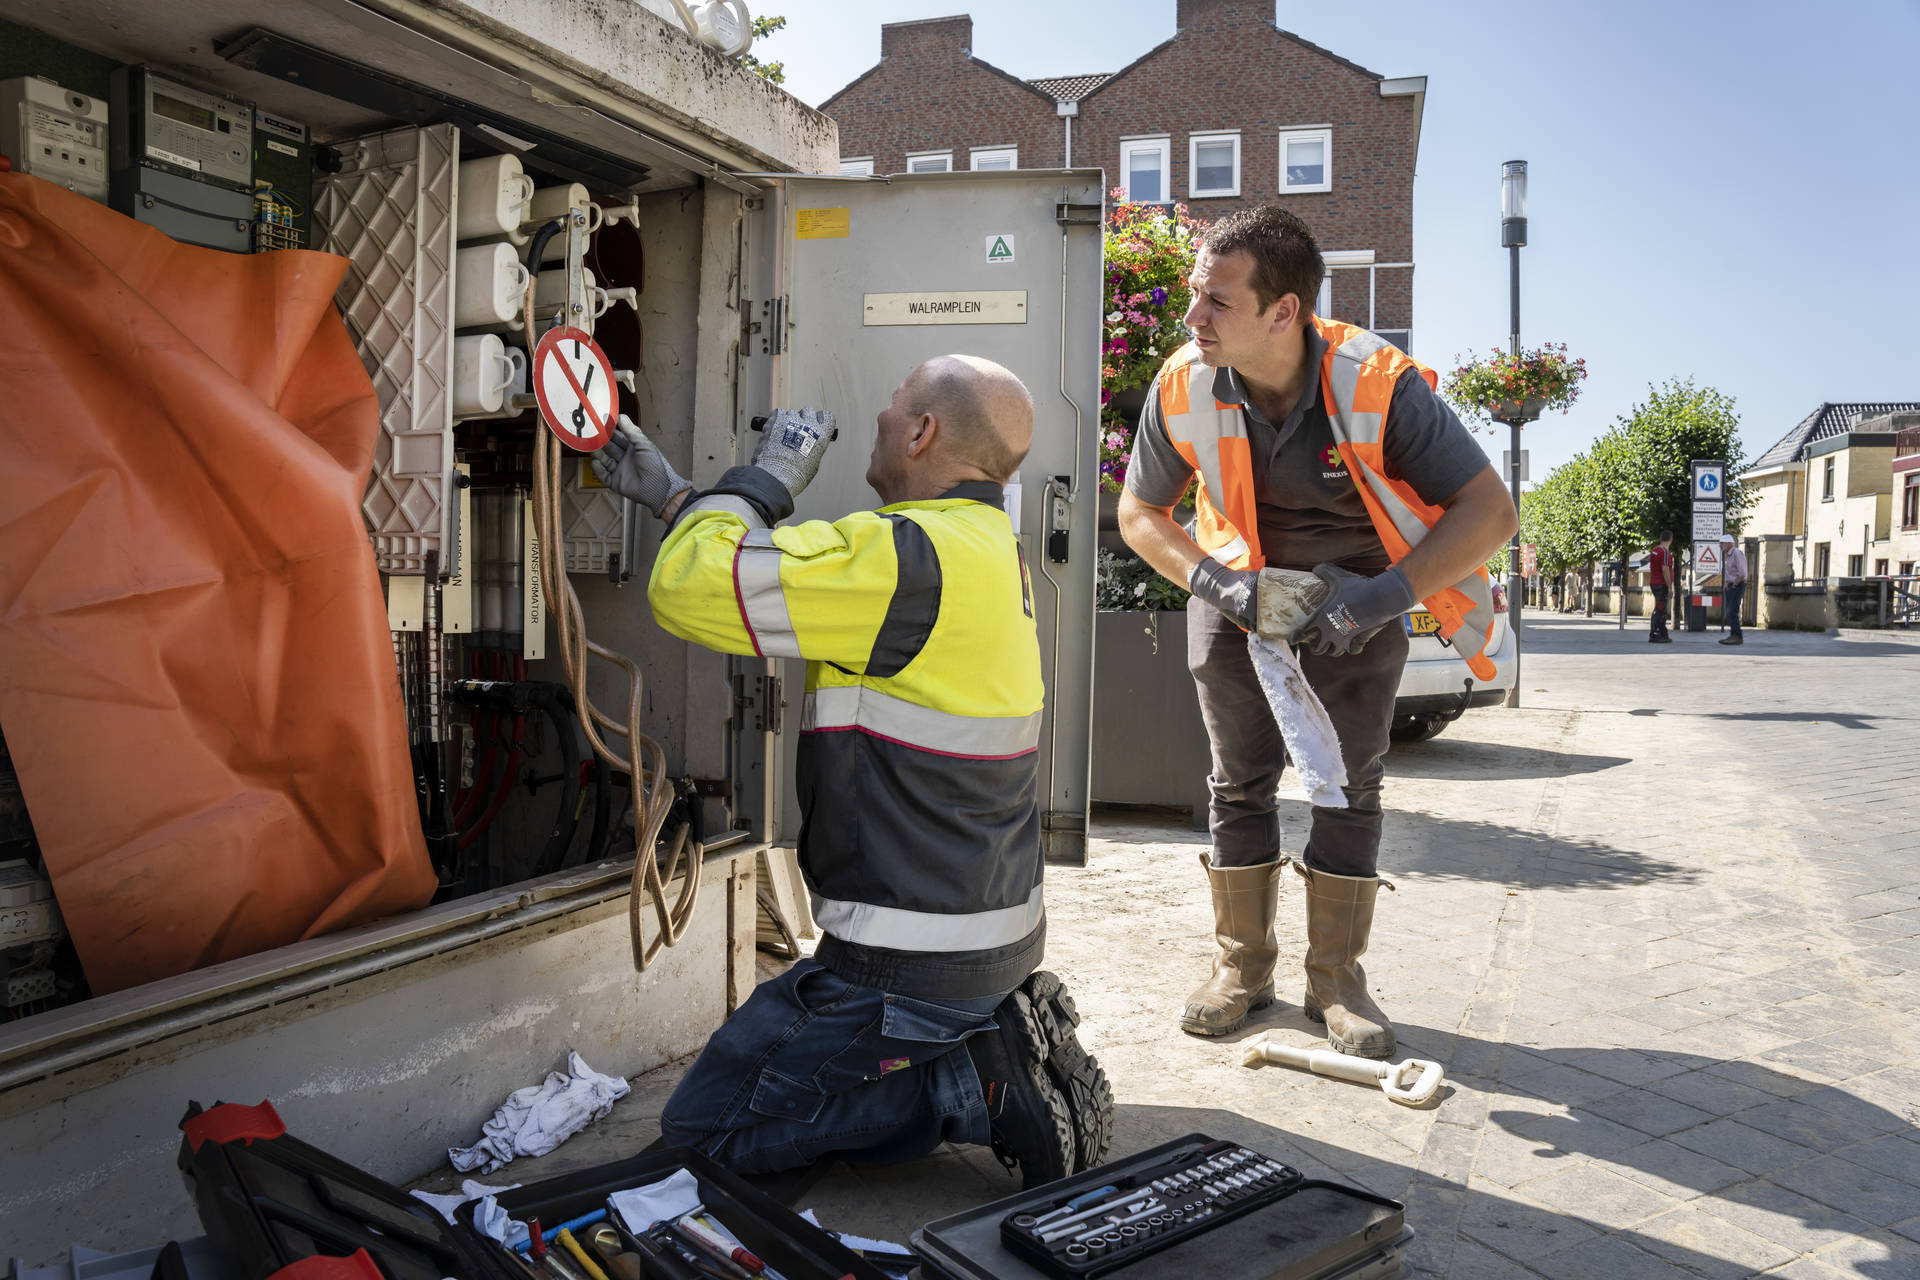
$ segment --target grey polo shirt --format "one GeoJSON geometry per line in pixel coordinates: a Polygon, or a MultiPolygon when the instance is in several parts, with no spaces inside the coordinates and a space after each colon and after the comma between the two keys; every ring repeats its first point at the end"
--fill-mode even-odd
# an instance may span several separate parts
{"type": "MultiPolygon", "coordinates": [[[[1323,561],[1357,572],[1378,573],[1391,563],[1344,461],[1337,451],[1317,376],[1328,345],[1316,330],[1306,333],[1306,361],[1315,371],[1287,418],[1276,427],[1257,409],[1237,372],[1228,366],[1215,369],[1212,393],[1219,402],[1240,405],[1246,422],[1254,471],[1260,545],[1267,565],[1308,571],[1323,561]]],[[[1416,370],[1409,369],[1395,382],[1383,452],[1388,477],[1408,483],[1423,500],[1436,506],[1452,498],[1467,481],[1489,465],[1487,455],[1416,370]]],[[[1169,440],[1160,408],[1157,375],[1138,423],[1125,484],[1142,502],[1161,508],[1178,504],[1195,472],[1169,440]]]]}

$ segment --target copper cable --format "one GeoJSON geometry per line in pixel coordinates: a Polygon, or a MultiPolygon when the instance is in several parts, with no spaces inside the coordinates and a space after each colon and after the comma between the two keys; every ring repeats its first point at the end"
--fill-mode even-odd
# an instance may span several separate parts
{"type": "MultiPolygon", "coordinates": [[[[662,947],[675,945],[683,934],[699,901],[701,844],[690,840],[690,823],[676,833],[668,858],[669,872],[663,877],[654,851],[674,798],[663,749],[641,727],[644,680],[637,666],[623,655],[589,639],[582,608],[566,572],[561,443],[543,424],[534,431],[532,500],[542,588],[555,628],[561,659],[582,729],[593,751],[613,769],[628,773],[636,844],[629,902],[630,937],[635,971],[643,972],[662,947]],[[608,716],[592,703],[586,690],[587,660],[591,655],[626,673],[628,695],[625,723],[608,716]],[[650,941],[645,936],[643,898],[652,902],[658,928],[650,941]],[[608,745],[598,729],[625,740],[634,758],[630,761],[608,745]],[[673,906],[667,906],[667,884],[677,873],[685,877],[673,906]]],[[[523,297],[523,322],[530,361],[536,347],[534,277],[531,271],[523,297]]]]}

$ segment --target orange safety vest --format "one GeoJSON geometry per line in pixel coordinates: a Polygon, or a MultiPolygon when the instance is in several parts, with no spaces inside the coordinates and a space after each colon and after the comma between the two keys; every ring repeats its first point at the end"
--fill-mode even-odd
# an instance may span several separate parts
{"type": "MultiPolygon", "coordinates": [[[[1421,540],[1445,512],[1423,501],[1412,487],[1385,475],[1384,443],[1393,389],[1403,371],[1416,368],[1431,388],[1437,385],[1437,375],[1378,336],[1356,326],[1315,316],[1312,322],[1328,346],[1321,370],[1321,388],[1335,442],[1389,556],[1396,564],[1421,540]]],[[[1202,362],[1198,348],[1189,342],[1164,363],[1159,374],[1160,408],[1170,442],[1196,471],[1199,481],[1194,538],[1204,552],[1231,568],[1258,569],[1265,563],[1259,544],[1253,465],[1242,406],[1212,399],[1210,379],[1215,371],[1202,362]]],[[[1438,621],[1440,635],[1451,642],[1478,678],[1492,681],[1497,673],[1487,654],[1495,618],[1490,582],[1484,567],[1476,567],[1472,574],[1421,602],[1438,621]]]]}

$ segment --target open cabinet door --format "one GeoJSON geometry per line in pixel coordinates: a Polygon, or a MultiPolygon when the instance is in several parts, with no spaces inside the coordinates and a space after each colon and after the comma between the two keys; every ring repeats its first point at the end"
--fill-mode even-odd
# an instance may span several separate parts
{"type": "Polygon", "coordinates": [[[785,296],[777,306],[753,305],[750,354],[773,356],[773,403],[788,406],[825,405],[838,415],[840,436],[800,503],[795,519],[834,518],[880,501],[864,480],[879,413],[907,372],[928,357],[951,353],[975,355],[1003,363],[1027,384],[1036,407],[1033,445],[1007,498],[1032,573],[1047,699],[1040,749],[1043,842],[1050,862],[1084,863],[1089,786],[1097,504],[1102,276],[1102,174],[1093,170],[895,175],[890,180],[787,179],[766,212],[778,239],[773,256],[785,296]]]}

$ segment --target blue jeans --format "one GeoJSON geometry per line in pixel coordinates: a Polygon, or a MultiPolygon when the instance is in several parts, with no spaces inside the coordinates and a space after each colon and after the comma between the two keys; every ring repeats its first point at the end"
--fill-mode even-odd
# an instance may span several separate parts
{"type": "Polygon", "coordinates": [[[1747,583],[1743,581],[1726,586],[1726,591],[1724,615],[1730,635],[1737,638],[1742,635],[1740,615],[1747,583]]]}
{"type": "Polygon", "coordinates": [[[989,1142],[989,1121],[980,1083],[964,1044],[966,1037],[995,1025],[991,1014],[1003,997],[934,1002],[849,984],[809,957],[764,984],[714,1033],[669,1100],[661,1116],[662,1135],[670,1145],[693,1147],[739,1173],[769,1173],[799,1167],[832,1155],[885,1164],[918,1158],[943,1142],[982,1144],[989,1142]]]}

